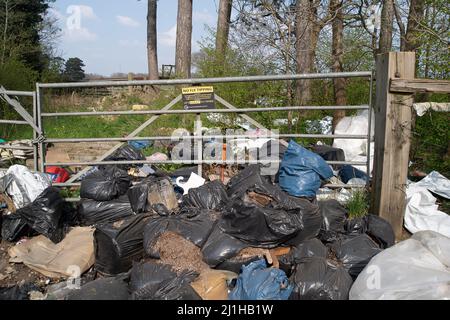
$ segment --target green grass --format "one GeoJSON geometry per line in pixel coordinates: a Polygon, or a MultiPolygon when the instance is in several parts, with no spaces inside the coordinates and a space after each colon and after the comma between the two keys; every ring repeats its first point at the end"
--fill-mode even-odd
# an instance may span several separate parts
{"type": "Polygon", "coordinates": [[[349,201],[347,202],[346,207],[348,211],[349,217],[351,219],[355,218],[362,217],[368,214],[369,206],[369,201],[367,193],[365,190],[354,190],[351,197],[349,201]]]}

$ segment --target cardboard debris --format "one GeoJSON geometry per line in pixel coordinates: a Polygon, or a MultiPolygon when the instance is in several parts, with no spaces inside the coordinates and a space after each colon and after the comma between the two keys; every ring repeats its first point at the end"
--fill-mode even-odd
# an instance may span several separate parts
{"type": "Polygon", "coordinates": [[[23,263],[32,269],[50,278],[64,278],[73,276],[74,268],[79,267],[81,274],[88,270],[94,263],[94,252],[93,237],[94,229],[89,227],[77,227],[72,229],[60,243],[56,244],[42,235],[38,236],[27,241],[16,245],[7,251],[10,257],[10,262],[19,263],[23,263]]]}
{"type": "Polygon", "coordinates": [[[228,300],[228,289],[227,282],[237,277],[238,275],[234,273],[229,271],[215,270],[207,270],[209,271],[202,272],[199,277],[195,281],[191,283],[192,288],[200,295],[203,300],[228,300]]]}

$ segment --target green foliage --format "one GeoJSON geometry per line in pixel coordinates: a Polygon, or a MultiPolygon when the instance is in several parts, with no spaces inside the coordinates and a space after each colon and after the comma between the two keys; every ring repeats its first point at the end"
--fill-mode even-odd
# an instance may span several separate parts
{"type": "Polygon", "coordinates": [[[450,161],[449,146],[450,136],[450,114],[443,112],[438,112],[430,111],[421,117],[417,117],[415,127],[412,138],[412,145],[410,158],[413,163],[413,168],[422,170],[428,172],[435,170],[448,177],[450,176],[450,161]]]}
{"type": "Polygon", "coordinates": [[[353,190],[352,195],[349,201],[345,205],[348,211],[349,217],[351,219],[359,217],[362,217],[368,214],[369,206],[369,198],[366,190],[359,189],[357,190],[353,190]]]}

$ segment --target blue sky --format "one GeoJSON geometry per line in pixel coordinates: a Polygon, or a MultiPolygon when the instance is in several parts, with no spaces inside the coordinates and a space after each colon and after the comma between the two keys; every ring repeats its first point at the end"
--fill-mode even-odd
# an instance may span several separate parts
{"type": "MultiPolygon", "coordinates": [[[[105,75],[109,75],[115,72],[143,72],[147,72],[146,52],[146,26],[147,0],[93,0],[87,1],[65,0],[57,0],[52,6],[52,14],[57,17],[62,31],[58,49],[64,58],[77,57],[81,58],[86,64],[85,69],[87,73],[95,73],[105,75]],[[74,18],[79,11],[81,19],[74,18]]],[[[175,56],[176,23],[177,11],[177,0],[158,0],[158,52],[159,64],[174,64],[175,56]]],[[[193,15],[193,53],[199,49],[198,41],[207,36],[206,25],[215,28],[217,19],[217,9],[219,0],[194,0],[193,15]]]]}

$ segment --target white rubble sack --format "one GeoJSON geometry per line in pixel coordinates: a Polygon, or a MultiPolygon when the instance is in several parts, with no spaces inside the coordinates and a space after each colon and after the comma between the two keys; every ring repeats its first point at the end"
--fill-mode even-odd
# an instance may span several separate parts
{"type": "Polygon", "coordinates": [[[6,189],[6,193],[10,195],[16,208],[19,209],[34,201],[44,190],[51,186],[51,178],[47,174],[31,172],[27,167],[19,165],[14,165],[8,169],[5,176],[0,179],[0,189],[6,189]]]}
{"type": "Polygon", "coordinates": [[[423,103],[417,103],[413,104],[413,106],[418,116],[422,116],[426,114],[426,112],[430,109],[434,111],[441,112],[449,112],[450,110],[450,103],[442,103],[430,102],[427,102],[423,103]]]}
{"type": "MultiPolygon", "coordinates": [[[[368,109],[360,112],[355,116],[349,117],[345,117],[339,121],[335,129],[335,134],[346,135],[367,135],[369,122],[368,118],[369,114],[368,109]]],[[[342,149],[345,152],[345,161],[362,162],[367,162],[367,157],[368,147],[366,139],[334,139],[333,147],[342,149]]],[[[370,167],[373,168],[374,148],[374,143],[371,143],[370,153],[371,163],[370,167]]],[[[372,114],[372,122],[370,135],[372,142],[374,137],[374,117],[372,114]]],[[[367,166],[353,166],[356,168],[367,173],[367,166]]]]}
{"type": "Polygon", "coordinates": [[[407,202],[405,212],[404,224],[406,229],[407,229],[412,233],[425,230],[430,230],[438,232],[450,238],[450,216],[438,209],[438,205],[436,203],[436,199],[429,190],[434,192],[447,198],[450,191],[449,180],[437,172],[433,172],[419,182],[409,184],[406,190],[406,197],[407,202]]]}
{"type": "Polygon", "coordinates": [[[383,251],[371,259],[369,263],[360,274],[354,283],[349,294],[349,300],[450,300],[450,238],[432,231],[423,231],[415,234],[409,239],[401,242],[383,251]]]}

